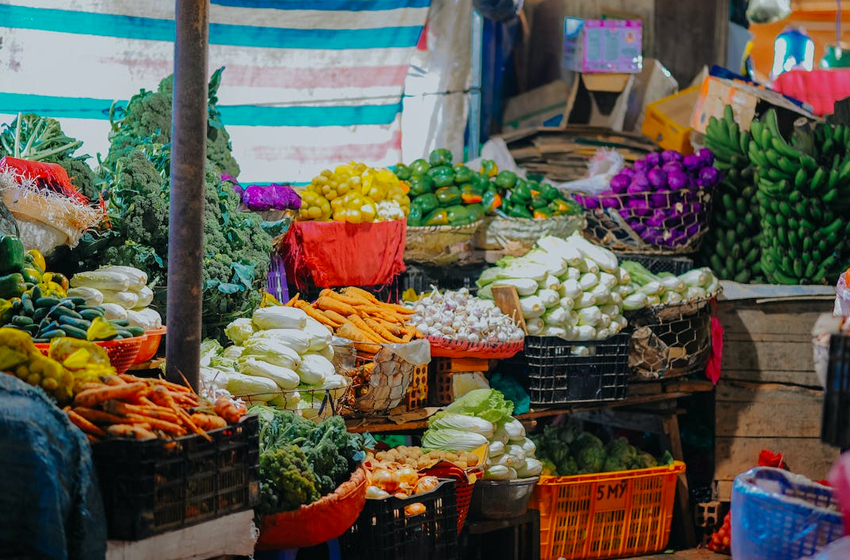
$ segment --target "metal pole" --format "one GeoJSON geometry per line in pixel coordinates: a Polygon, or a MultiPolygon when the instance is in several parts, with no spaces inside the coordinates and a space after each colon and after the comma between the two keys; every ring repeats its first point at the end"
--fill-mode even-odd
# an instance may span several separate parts
{"type": "Polygon", "coordinates": [[[481,131],[481,100],[483,56],[483,18],[477,10],[473,9],[472,13],[471,34],[471,76],[470,101],[468,125],[469,139],[469,150],[468,157],[471,161],[479,156],[481,131]]]}
{"type": "Polygon", "coordinates": [[[170,381],[181,383],[184,377],[194,389],[198,389],[201,333],[202,295],[202,254],[208,97],[207,76],[207,59],[209,24],[209,0],[176,0],[176,31],[173,99],[171,178],[170,196],[167,312],[168,324],[166,355],[166,376],[170,381]]]}

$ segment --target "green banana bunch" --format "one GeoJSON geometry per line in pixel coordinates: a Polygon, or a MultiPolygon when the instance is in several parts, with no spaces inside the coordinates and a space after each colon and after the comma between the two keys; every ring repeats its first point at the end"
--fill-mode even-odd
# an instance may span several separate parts
{"type": "Polygon", "coordinates": [[[749,148],[750,159],[757,165],[757,194],[762,232],[760,265],[769,282],[781,284],[831,283],[847,261],[848,245],[846,240],[850,229],[850,127],[819,124],[812,130],[802,129],[796,131],[790,145],[779,132],[775,110],[770,109],[759,122],[754,120],[751,126],[752,138],[749,148]]]}
{"type": "Polygon", "coordinates": [[[710,227],[702,246],[700,257],[703,264],[710,267],[719,278],[743,283],[759,281],[762,275],[759,239],[761,228],[756,198],[755,171],[749,156],[751,140],[749,133],[740,129],[734,118],[731,106],[725,106],[723,119],[710,118],[705,137],[705,144],[715,155],[715,165],[723,174],[723,180],[715,192],[710,227]]]}

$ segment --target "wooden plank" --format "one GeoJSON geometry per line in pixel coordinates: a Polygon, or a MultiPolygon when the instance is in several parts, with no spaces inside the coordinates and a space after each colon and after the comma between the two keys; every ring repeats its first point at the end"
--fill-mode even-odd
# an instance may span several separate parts
{"type": "Polygon", "coordinates": [[[719,301],[718,306],[718,317],[728,336],[737,333],[793,334],[810,337],[812,328],[821,313],[830,312],[833,304],[829,301],[812,300],[771,302],[757,305],[746,300],[747,304],[740,301],[719,301]]]}
{"type": "Polygon", "coordinates": [[[715,436],[759,437],[820,438],[823,391],[795,386],[776,384],[735,383],[722,380],[717,386],[715,415],[716,421],[715,436]]]}
{"type": "Polygon", "coordinates": [[[820,383],[813,369],[808,371],[777,371],[766,369],[750,369],[724,368],[722,371],[722,379],[727,380],[754,382],[794,384],[811,387],[818,387],[820,383]]]}
{"type": "Polygon", "coordinates": [[[521,310],[518,293],[514,286],[501,286],[497,285],[492,287],[492,294],[497,307],[504,313],[513,318],[514,322],[528,335],[527,327],[521,310]]]}
{"type": "Polygon", "coordinates": [[[726,51],[725,47],[718,44],[718,39],[725,39],[727,31],[715,27],[719,25],[729,27],[728,17],[729,9],[728,0],[708,2],[690,2],[679,0],[655,0],[654,37],[655,47],[653,51],[656,58],[664,64],[682,87],[692,81],[705,65],[719,64],[724,65],[726,61],[720,56],[726,51]],[[720,20],[717,11],[723,11],[724,19],[720,20]]]}
{"type": "MultiPolygon", "coordinates": [[[[750,343],[739,341],[732,343],[727,342],[724,346],[721,367],[722,371],[751,370],[763,370],[793,372],[800,372],[801,379],[809,378],[809,373],[813,373],[814,369],[813,349],[811,339],[807,342],[770,342],[750,343]]],[[[807,384],[802,381],[798,384],[807,384]]]]}
{"type": "MultiPolygon", "coordinates": [[[[690,506],[690,497],[687,476],[684,472],[677,475],[676,504],[680,520],[679,526],[685,546],[690,548],[696,545],[695,529],[693,522],[693,513],[690,506]]],[[[664,432],[669,443],[668,447],[674,459],[678,461],[684,461],[684,457],[677,415],[672,414],[665,417],[663,421],[664,432]]]]}
{"type": "Polygon", "coordinates": [[[733,480],[739,474],[757,465],[759,453],[763,448],[778,453],[782,453],[791,471],[815,480],[824,479],[839,455],[839,450],[824,444],[817,438],[750,437],[721,437],[717,436],[715,442],[715,480],[733,480]]]}

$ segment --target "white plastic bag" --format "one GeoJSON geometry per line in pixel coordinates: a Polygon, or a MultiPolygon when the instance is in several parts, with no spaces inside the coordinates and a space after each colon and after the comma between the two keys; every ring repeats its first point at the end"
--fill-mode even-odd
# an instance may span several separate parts
{"type": "Polygon", "coordinates": [[[557,185],[558,190],[578,192],[597,195],[609,189],[611,180],[625,165],[625,161],[622,155],[613,149],[598,149],[588,165],[588,177],[557,185]]]}
{"type": "Polygon", "coordinates": [[[834,310],[834,315],[844,317],[850,316],[850,286],[848,286],[848,280],[850,277],[850,269],[840,276],[836,288],[836,296],[834,310]]]}
{"type": "Polygon", "coordinates": [[[779,21],[788,17],[792,12],[790,0],[750,0],[746,13],[747,18],[751,23],[762,24],[773,23],[779,21]]]}

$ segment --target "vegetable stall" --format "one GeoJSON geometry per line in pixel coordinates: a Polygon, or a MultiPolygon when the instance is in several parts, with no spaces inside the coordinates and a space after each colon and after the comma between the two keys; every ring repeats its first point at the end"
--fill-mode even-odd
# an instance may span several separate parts
{"type": "Polygon", "coordinates": [[[93,169],[54,118],[20,113],[0,130],[0,368],[19,389],[47,398],[91,457],[103,506],[102,531],[112,546],[152,546],[178,534],[203,534],[226,518],[258,529],[239,544],[262,559],[310,548],[331,558],[466,558],[481,535],[517,527],[514,548],[537,547],[530,556],[547,560],[627,557],[697,544],[692,503],[712,480],[703,429],[723,363],[723,319],[735,337],[745,337],[723,293],[760,289],[761,284],[828,289],[847,267],[850,124],[784,119],[771,107],[746,124],[731,105],[710,119],[694,150],[642,149],[621,158],[603,147],[592,157],[613,162],[606,175],[565,182],[541,160],[459,160],[443,147],[387,168],[363,158],[320,171],[306,185],[242,183],[217,92],[227,74],[218,68],[205,86],[207,135],[195,211],[203,213],[198,283],[191,286],[202,311],[197,341],[168,290],[180,265],[175,248],[175,165],[183,132],[175,134],[174,77],[110,110],[108,150],[93,169]],[[187,376],[173,364],[180,343],[201,354],[187,376]]]}

